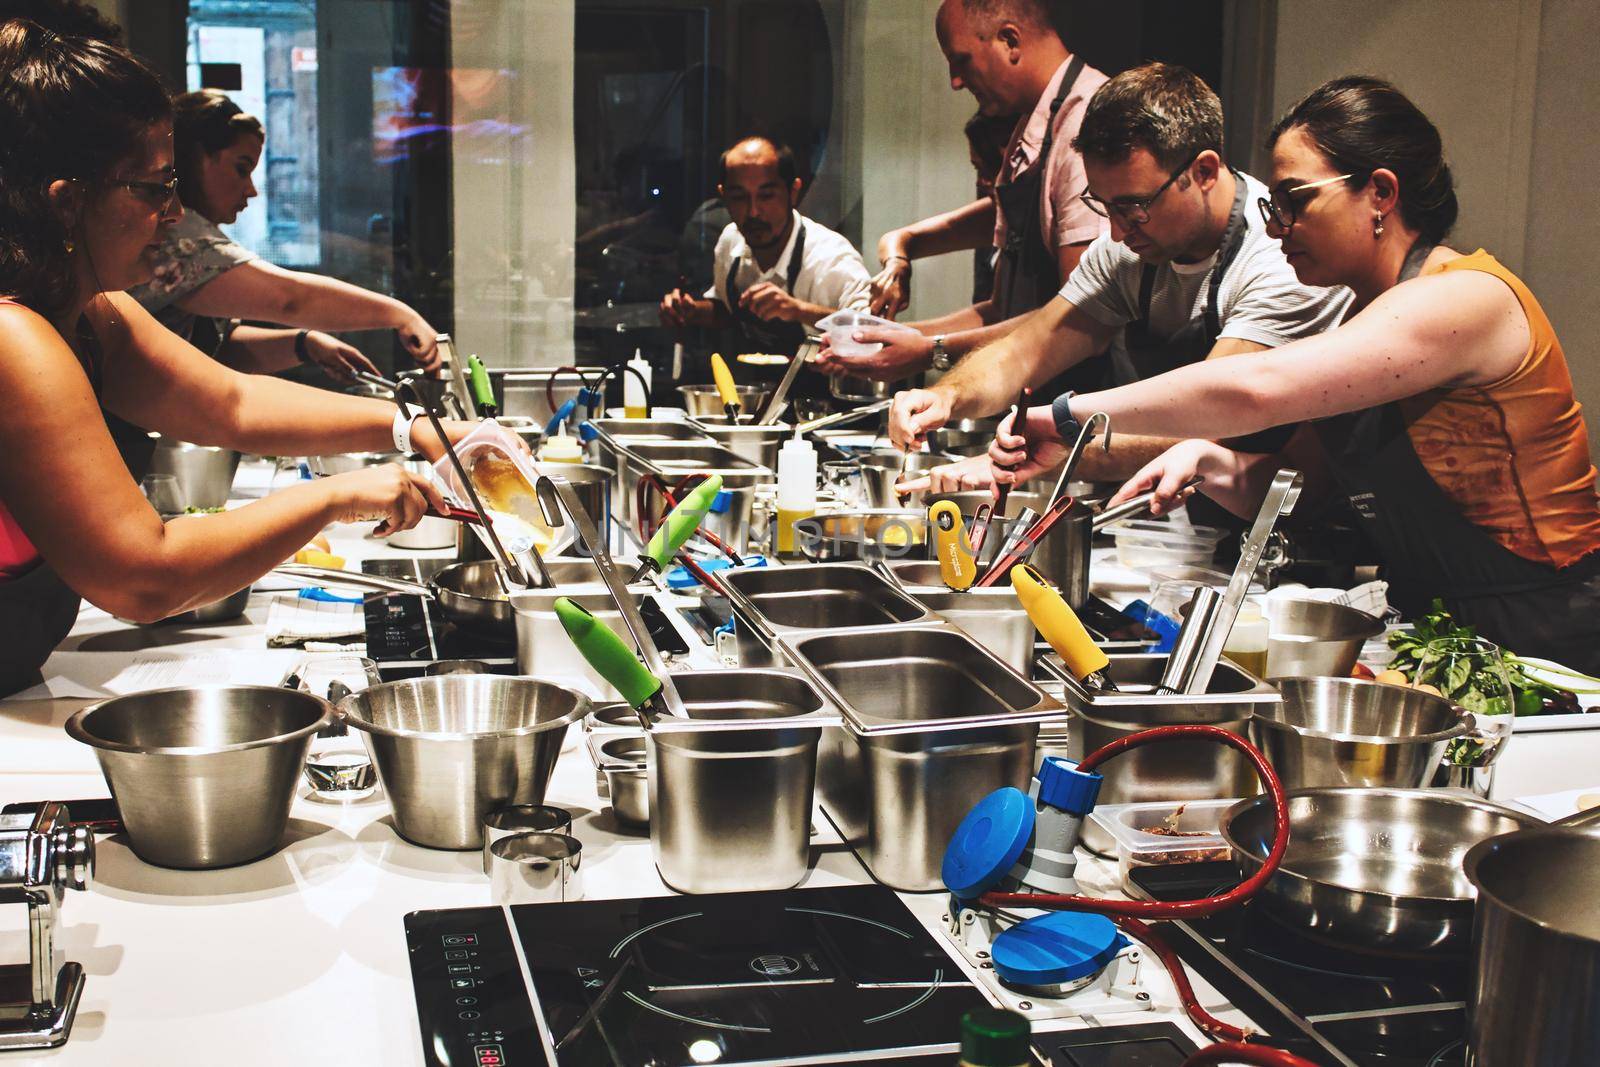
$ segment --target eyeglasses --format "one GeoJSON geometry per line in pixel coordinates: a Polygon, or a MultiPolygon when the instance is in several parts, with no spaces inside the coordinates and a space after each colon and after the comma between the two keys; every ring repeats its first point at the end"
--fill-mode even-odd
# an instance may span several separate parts
{"type": "Polygon", "coordinates": [[[177,194],[179,181],[176,176],[164,182],[139,181],[113,178],[108,180],[108,184],[127,188],[151,205],[164,210],[170,205],[177,194]]]}
{"type": "Polygon", "coordinates": [[[1257,198],[1258,207],[1265,222],[1286,233],[1292,229],[1297,219],[1298,208],[1292,197],[1296,194],[1351,179],[1356,174],[1349,173],[1286,188],[1281,184],[1271,190],[1270,197],[1257,198]]]}
{"type": "Polygon", "coordinates": [[[1166,181],[1153,193],[1145,197],[1105,201],[1086,191],[1079,195],[1079,199],[1096,214],[1108,218],[1115,216],[1125,224],[1142,225],[1149,221],[1151,205],[1197,160],[1200,153],[1198,151],[1172,172],[1166,181]]]}

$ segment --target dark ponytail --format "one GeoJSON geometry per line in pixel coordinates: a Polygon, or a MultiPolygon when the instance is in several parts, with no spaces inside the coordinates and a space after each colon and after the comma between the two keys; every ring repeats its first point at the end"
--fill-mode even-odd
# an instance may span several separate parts
{"type": "Polygon", "coordinates": [[[66,37],[19,18],[0,25],[0,292],[50,318],[73,300],[74,279],[67,241],[76,240],[49,204],[47,189],[57,179],[77,179],[92,195],[121,162],[141,150],[141,138],[151,126],[170,117],[170,103],[157,76],[117,45],[82,37],[66,37]]]}
{"type": "Polygon", "coordinates": [[[264,137],[264,129],[259,119],[246,113],[224,93],[215,89],[203,89],[178,95],[173,102],[175,157],[180,178],[179,197],[186,208],[198,208],[198,177],[203,156],[227,150],[242,136],[264,137]]]}
{"type": "Polygon", "coordinates": [[[1364,183],[1375,169],[1388,169],[1398,177],[1401,218],[1426,241],[1437,244],[1449,233],[1457,219],[1458,205],[1450,168],[1444,160],[1440,133],[1424,113],[1393,85],[1371,76],[1347,76],[1324,83],[1295,105],[1274,127],[1268,139],[1269,150],[1289,129],[1302,129],[1337,171],[1353,173],[1353,181],[1364,183]]]}

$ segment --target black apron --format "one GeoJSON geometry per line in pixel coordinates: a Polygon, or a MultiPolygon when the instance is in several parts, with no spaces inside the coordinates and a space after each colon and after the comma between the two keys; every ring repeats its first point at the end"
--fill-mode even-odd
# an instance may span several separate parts
{"type": "MultiPolygon", "coordinates": [[[[1049,118],[1035,165],[1019,176],[994,186],[995,206],[1005,224],[1005,241],[994,254],[992,299],[998,322],[1040,309],[1059,293],[1062,287],[1059,259],[1043,229],[1041,206],[1045,177],[1054,143],[1056,115],[1084,69],[1084,59],[1073,56],[1050,106],[1049,118]]],[[[1053,397],[1068,391],[1093,392],[1110,384],[1104,359],[1087,359],[1034,390],[1036,396],[1053,397]]]]}
{"type": "MultiPolygon", "coordinates": [[[[738,344],[740,353],[772,353],[793,355],[808,335],[806,327],[799,323],[765,320],[740,307],[739,300],[744,290],[736,286],[736,278],[742,264],[742,256],[734,260],[725,279],[724,298],[738,334],[738,344]]],[[[796,215],[797,231],[786,277],[785,290],[793,295],[801,272],[806,236],[806,226],[796,215]]]]}
{"type": "MultiPolygon", "coordinates": [[[[1458,623],[1475,626],[1480,635],[1522,654],[1549,658],[1586,673],[1600,673],[1600,550],[1563,569],[1529,560],[1501,546],[1483,529],[1467,520],[1427,471],[1413,449],[1399,402],[1315,422],[1334,473],[1385,561],[1390,603],[1410,619],[1421,616],[1439,596],[1458,623]]],[[[1419,243],[1408,255],[1399,280],[1416,277],[1432,248],[1419,243]]]]}
{"type": "MultiPolygon", "coordinates": [[[[73,627],[79,611],[80,597],[66,585],[50,565],[42,560],[21,576],[0,582],[0,697],[10,695],[41,681],[40,668],[73,627]]],[[[84,322],[79,331],[80,357],[97,398],[101,392],[101,361],[98,341],[84,322]]]]}

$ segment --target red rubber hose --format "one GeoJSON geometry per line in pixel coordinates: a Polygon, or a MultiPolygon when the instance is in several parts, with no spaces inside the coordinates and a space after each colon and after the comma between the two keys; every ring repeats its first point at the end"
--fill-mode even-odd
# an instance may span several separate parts
{"type": "Polygon", "coordinates": [[[1194,1053],[1184,1061],[1183,1067],[1214,1067],[1221,1064],[1245,1064],[1263,1067],[1319,1067],[1315,1063],[1283,1050],[1271,1047],[1230,1041],[1213,1044],[1194,1053]]]}
{"type": "Polygon", "coordinates": [[[1210,916],[1247,900],[1267,884],[1281,863],[1289,841],[1289,818],[1283,787],[1265,757],[1245,739],[1211,725],[1174,725],[1154,728],[1122,737],[1095,751],[1078,765],[1080,771],[1090,771],[1124,751],[1167,740],[1205,738],[1236,748],[1246,756],[1270,796],[1274,814],[1274,843],[1261,869],[1233,889],[1217,897],[1186,901],[1107,900],[1069,894],[987,893],[980,898],[981,904],[996,908],[1026,907],[1083,911],[1116,917],[1127,916],[1150,919],[1184,919],[1210,916]]]}
{"type": "Polygon", "coordinates": [[[1132,917],[1124,916],[1114,919],[1118,926],[1146,945],[1165,966],[1172,979],[1181,1003],[1192,1022],[1208,1036],[1222,1041],[1243,1042],[1251,1036],[1249,1032],[1215,1018],[1200,1005],[1197,996],[1181,962],[1171,948],[1145,923],[1132,917]]]}

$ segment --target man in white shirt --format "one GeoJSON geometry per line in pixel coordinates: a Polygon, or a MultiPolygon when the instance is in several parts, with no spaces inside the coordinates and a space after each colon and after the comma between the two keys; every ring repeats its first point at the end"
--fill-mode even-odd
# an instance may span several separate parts
{"type": "Polygon", "coordinates": [[[739,141],[722,155],[719,191],[733,221],[723,231],[714,250],[713,286],[699,299],[677,288],[662,298],[660,312],[663,325],[738,329],[740,351],[793,354],[804,340],[806,328],[839,308],[866,310],[870,279],[859,253],[844,237],[797,212],[802,185],[791,150],[761,136],[739,141]]]}
{"type": "MultiPolygon", "coordinates": [[[[1036,388],[1072,366],[1103,353],[1120,329],[1125,337],[1116,355],[1123,380],[1147,377],[1188,363],[1274,347],[1337,326],[1350,302],[1349,290],[1301,285],[1255,207],[1267,191],[1258,180],[1228,168],[1222,159],[1223,116],[1219,98],[1200,78],[1180,67],[1155,62],[1117,75],[1098,90],[1088,105],[1075,145],[1082,153],[1088,182],[1083,202],[1109,219],[1111,233],[1092,242],[1057,297],[1025,319],[1011,335],[972,354],[932,388],[898,393],[890,417],[890,435],[903,447],[952,419],[999,414],[1015,402],[1022,386],[1036,388]]],[[[1130,475],[1173,443],[1165,439],[1117,434],[1113,426],[1111,454],[1089,449],[1080,471],[1090,479],[1130,475]]],[[[931,479],[935,489],[992,485],[986,456],[939,470],[931,479]]],[[[1276,451],[1288,436],[1275,434],[1271,447],[1240,446],[1250,451],[1276,451]]]]}

